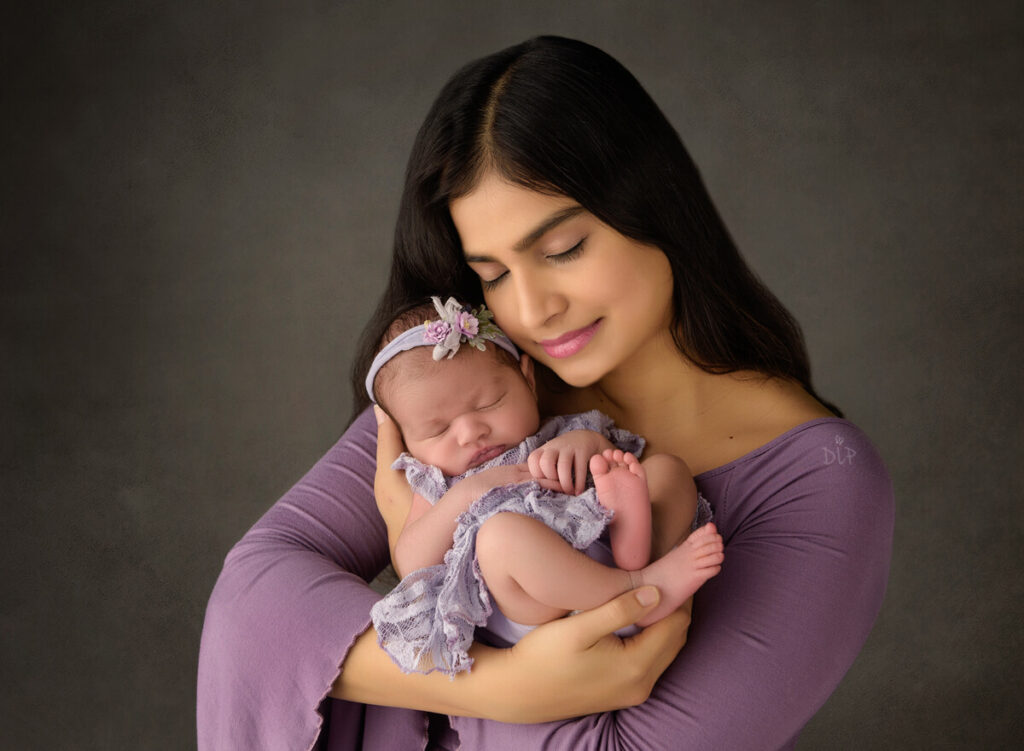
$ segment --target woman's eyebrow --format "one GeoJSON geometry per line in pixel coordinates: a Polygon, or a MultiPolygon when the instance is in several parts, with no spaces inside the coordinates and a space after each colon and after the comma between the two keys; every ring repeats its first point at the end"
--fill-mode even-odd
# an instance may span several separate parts
{"type": "MultiPolygon", "coordinates": [[[[575,205],[554,213],[543,221],[513,245],[513,250],[518,253],[527,249],[545,234],[566,221],[584,212],[583,206],[575,205]]],[[[479,263],[494,262],[493,258],[487,256],[466,254],[465,259],[467,263],[479,263]]]]}

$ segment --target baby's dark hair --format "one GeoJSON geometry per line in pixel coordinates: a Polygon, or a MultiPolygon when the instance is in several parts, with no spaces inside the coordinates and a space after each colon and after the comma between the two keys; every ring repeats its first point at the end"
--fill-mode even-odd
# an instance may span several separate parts
{"type": "MultiPolygon", "coordinates": [[[[432,358],[422,356],[431,351],[429,347],[419,347],[400,353],[392,358],[380,368],[375,378],[373,388],[377,403],[390,417],[394,418],[386,403],[391,385],[399,373],[416,376],[433,363],[432,358]],[[401,369],[394,366],[398,360],[404,361],[401,369]]],[[[386,328],[377,345],[377,353],[404,332],[437,318],[438,314],[432,302],[428,300],[414,305],[400,312],[386,328]]],[[[513,355],[501,347],[488,342],[486,352],[501,364],[518,369],[518,363],[513,355]]],[[[460,357],[466,356],[465,351],[476,349],[465,344],[455,356],[460,357]]]]}

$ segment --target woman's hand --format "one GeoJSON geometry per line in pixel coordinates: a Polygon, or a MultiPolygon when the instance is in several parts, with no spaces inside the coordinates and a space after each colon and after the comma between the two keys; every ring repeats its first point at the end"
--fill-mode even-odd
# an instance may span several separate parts
{"type": "Polygon", "coordinates": [[[647,586],[624,594],[597,608],[539,626],[509,650],[476,645],[470,651],[475,661],[469,673],[459,673],[453,681],[439,672],[428,675],[403,674],[376,644],[376,635],[372,628],[359,637],[349,652],[331,696],[359,702],[421,709],[440,713],[490,719],[511,723],[539,723],[634,706],[646,700],[659,676],[669,666],[685,642],[690,619],[689,604],[632,637],[621,639],[612,632],[636,622],[656,606],[660,598],[655,587],[647,586]]]}
{"type": "Polygon", "coordinates": [[[690,620],[690,603],[634,636],[620,639],[613,632],[634,623],[657,605],[660,598],[656,588],[648,586],[625,594],[597,608],[539,626],[509,650],[497,650],[493,660],[478,660],[473,669],[485,687],[481,689],[481,700],[494,698],[490,710],[481,716],[511,723],[533,723],[551,721],[638,705],[648,698],[657,680],[674,659],[685,643],[690,620]]]}
{"type": "Polygon", "coordinates": [[[379,511],[387,527],[389,548],[393,561],[396,542],[402,530],[412,504],[412,491],[406,480],[404,472],[391,469],[391,465],[404,450],[404,444],[398,427],[379,406],[374,405],[373,409],[378,428],[376,457],[377,464],[374,482],[374,494],[379,511]]]}

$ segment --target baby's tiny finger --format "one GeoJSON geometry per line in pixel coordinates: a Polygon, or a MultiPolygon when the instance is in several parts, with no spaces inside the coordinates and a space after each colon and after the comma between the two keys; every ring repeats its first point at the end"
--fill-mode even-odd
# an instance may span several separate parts
{"type": "Polygon", "coordinates": [[[538,452],[540,450],[536,450],[530,454],[527,461],[528,468],[532,476],[539,478],[544,476],[540,466],[540,456],[538,452]]]}
{"type": "Polygon", "coordinates": [[[588,459],[581,451],[575,458],[575,465],[574,469],[575,475],[575,482],[574,491],[576,495],[582,494],[585,487],[588,463],[588,459]]]}
{"type": "Polygon", "coordinates": [[[557,452],[548,451],[543,454],[540,460],[540,466],[543,476],[553,480],[558,477],[556,463],[558,455],[557,452]]]}
{"type": "Polygon", "coordinates": [[[516,479],[517,482],[529,481],[538,478],[530,467],[525,464],[516,465],[518,472],[516,479]]]}
{"type": "Polygon", "coordinates": [[[571,453],[567,451],[562,451],[558,459],[556,469],[558,479],[561,485],[562,492],[569,494],[573,492],[572,473],[572,458],[571,453]]]}
{"type": "Polygon", "coordinates": [[[557,492],[564,492],[560,482],[557,480],[545,478],[534,478],[540,487],[557,492]]]}

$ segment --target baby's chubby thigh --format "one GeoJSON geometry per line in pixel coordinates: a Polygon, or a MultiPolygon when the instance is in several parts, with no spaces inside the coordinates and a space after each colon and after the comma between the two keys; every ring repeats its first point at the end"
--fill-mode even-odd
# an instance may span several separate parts
{"type": "Polygon", "coordinates": [[[558,578],[556,571],[566,564],[566,556],[580,555],[564,539],[542,522],[529,516],[512,512],[500,512],[485,520],[478,531],[476,542],[476,558],[489,592],[496,605],[508,618],[521,624],[536,625],[561,617],[570,611],[547,603],[558,598],[550,591],[552,580],[558,578]]]}

